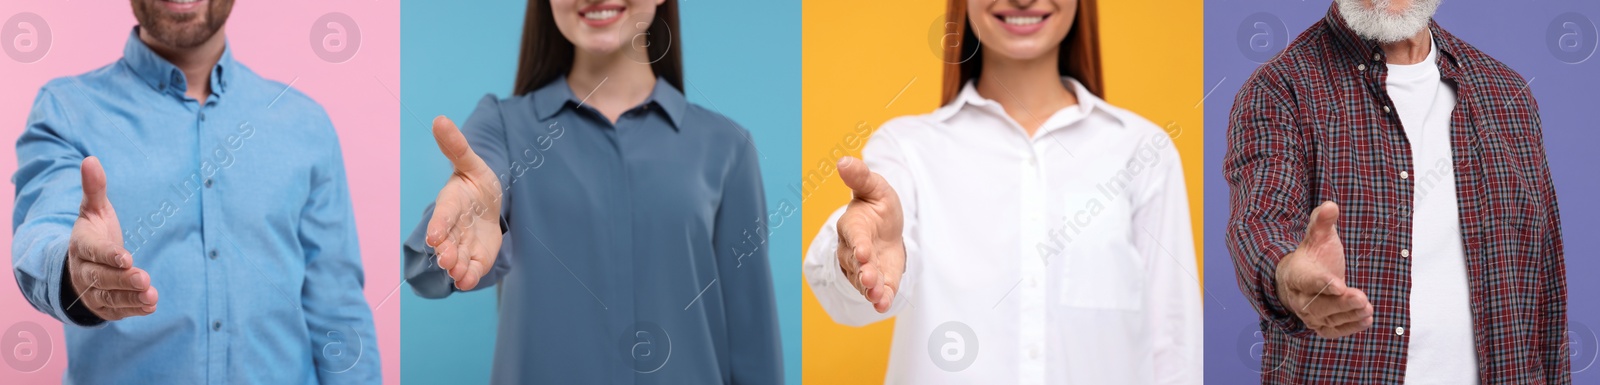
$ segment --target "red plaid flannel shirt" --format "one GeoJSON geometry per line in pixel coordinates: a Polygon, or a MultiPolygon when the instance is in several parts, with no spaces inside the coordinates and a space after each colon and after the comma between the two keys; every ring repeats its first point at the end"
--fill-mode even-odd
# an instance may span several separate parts
{"type": "MultiPolygon", "coordinates": [[[[1393,384],[1403,382],[1409,336],[1396,330],[1408,326],[1411,262],[1400,253],[1411,246],[1413,196],[1427,169],[1446,165],[1415,165],[1401,122],[1385,89],[1386,66],[1380,46],[1351,32],[1334,6],[1325,18],[1300,35],[1285,51],[1258,69],[1237,94],[1229,122],[1225,174],[1230,186],[1230,220],[1226,235],[1241,290],[1261,316],[1265,345],[1261,376],[1265,383],[1393,384]],[[1326,339],[1311,333],[1280,301],[1273,278],[1278,260],[1296,249],[1314,205],[1330,200],[1340,204],[1341,215],[1337,223],[1346,251],[1348,285],[1366,292],[1375,308],[1374,325],[1361,333],[1338,339],[1326,339]]],[[[1520,75],[1430,22],[1440,56],[1441,76],[1458,90],[1457,106],[1451,116],[1451,140],[1480,380],[1487,384],[1565,384],[1571,382],[1566,334],[1566,285],[1556,197],[1544,154],[1537,105],[1520,75]]]]}

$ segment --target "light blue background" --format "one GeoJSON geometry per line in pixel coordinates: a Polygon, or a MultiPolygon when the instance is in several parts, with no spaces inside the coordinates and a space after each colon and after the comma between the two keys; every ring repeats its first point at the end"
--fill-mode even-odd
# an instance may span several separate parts
{"type": "MultiPolygon", "coordinates": [[[[788,187],[800,178],[800,2],[754,2],[723,0],[697,0],[680,2],[680,23],[688,100],[726,115],[749,130],[760,154],[769,212],[769,248],[780,319],[787,384],[800,384],[800,259],[798,200],[788,187]]],[[[510,95],[514,78],[526,0],[433,1],[411,0],[401,2],[401,88],[401,222],[396,229],[405,237],[419,223],[424,207],[433,200],[451,170],[431,138],[431,118],[443,114],[458,122],[464,121],[483,94],[510,95]]],[[[407,384],[481,384],[489,380],[496,326],[494,290],[456,294],[444,300],[421,299],[408,288],[401,290],[401,380],[407,384]]]]}

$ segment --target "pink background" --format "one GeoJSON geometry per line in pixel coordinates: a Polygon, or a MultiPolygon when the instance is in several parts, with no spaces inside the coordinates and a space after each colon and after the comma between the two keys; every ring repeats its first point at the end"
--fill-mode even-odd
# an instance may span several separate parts
{"type": "MultiPolygon", "coordinates": [[[[399,42],[399,3],[395,1],[319,0],[238,1],[227,24],[228,39],[236,59],[267,78],[288,83],[321,103],[330,114],[340,135],[360,234],[366,278],[365,296],[374,310],[384,383],[399,383],[399,299],[390,297],[400,288],[398,212],[399,42]],[[311,50],[310,37],[314,20],[333,11],[349,15],[359,27],[361,38],[356,56],[342,63],[326,63],[311,50]]],[[[80,74],[120,59],[129,30],[136,24],[127,1],[0,0],[0,23],[21,12],[40,14],[53,34],[46,57],[34,63],[21,63],[0,52],[0,171],[7,179],[16,169],[14,142],[24,128],[25,120],[38,89],[51,78],[80,74]]],[[[11,233],[8,227],[0,236],[7,258],[0,258],[0,331],[20,322],[32,322],[45,327],[52,353],[43,369],[27,374],[0,362],[0,377],[8,384],[60,383],[66,363],[61,323],[33,309],[17,289],[10,262],[11,233]]],[[[4,224],[9,225],[15,186],[8,183],[3,189],[4,224]]],[[[16,355],[15,346],[0,346],[0,355],[16,355]]],[[[13,44],[10,38],[0,44],[13,44]]]]}

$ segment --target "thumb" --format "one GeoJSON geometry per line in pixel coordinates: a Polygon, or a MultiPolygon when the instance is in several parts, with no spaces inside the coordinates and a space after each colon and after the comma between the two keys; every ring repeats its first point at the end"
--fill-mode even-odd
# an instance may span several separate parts
{"type": "Polygon", "coordinates": [[[83,196],[79,212],[84,213],[104,210],[110,208],[110,203],[106,193],[106,176],[98,159],[92,155],[84,159],[81,165],[81,172],[83,196]]]}
{"type": "Polygon", "coordinates": [[[454,169],[458,172],[469,175],[473,175],[487,168],[485,164],[472,150],[468,141],[454,123],[446,117],[441,115],[433,121],[433,134],[441,152],[450,160],[454,169]]]}
{"type": "Polygon", "coordinates": [[[1336,229],[1336,225],[1339,214],[1339,208],[1337,204],[1331,201],[1326,201],[1313,210],[1310,216],[1305,241],[1308,244],[1317,244],[1325,242],[1337,236],[1336,229]]]}
{"type": "Polygon", "coordinates": [[[853,191],[856,198],[869,201],[885,199],[890,192],[887,182],[879,175],[870,171],[867,165],[862,160],[847,156],[840,159],[837,166],[841,178],[847,186],[853,191]]]}

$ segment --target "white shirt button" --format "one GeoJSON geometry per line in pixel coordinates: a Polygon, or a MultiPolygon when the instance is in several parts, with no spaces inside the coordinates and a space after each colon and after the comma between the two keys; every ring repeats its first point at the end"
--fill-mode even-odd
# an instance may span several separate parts
{"type": "Polygon", "coordinates": [[[1403,327],[1396,327],[1395,332],[1398,336],[1399,335],[1403,336],[1405,332],[1405,328],[1403,327]]]}
{"type": "Polygon", "coordinates": [[[1403,179],[1408,179],[1409,175],[1408,171],[1401,171],[1400,174],[1400,178],[1403,179]]]}
{"type": "Polygon", "coordinates": [[[1038,359],[1040,354],[1039,349],[1037,345],[1030,346],[1028,354],[1030,359],[1038,359]]]}
{"type": "Polygon", "coordinates": [[[1400,253],[1402,257],[1409,257],[1409,250],[1407,249],[1402,249],[1400,253]]]}

